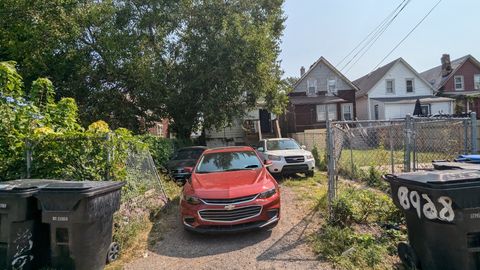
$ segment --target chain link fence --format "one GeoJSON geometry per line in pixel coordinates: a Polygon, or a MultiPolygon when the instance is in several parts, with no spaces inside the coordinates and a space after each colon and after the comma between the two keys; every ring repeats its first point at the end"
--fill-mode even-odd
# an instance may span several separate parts
{"type": "Polygon", "coordinates": [[[329,188],[329,200],[335,199],[336,181],[340,175],[352,179],[367,178],[374,174],[394,173],[433,169],[432,161],[439,160],[453,160],[462,154],[477,153],[477,122],[475,112],[468,118],[420,118],[408,116],[404,119],[394,120],[360,121],[333,121],[327,123],[327,136],[326,140],[328,164],[329,188]]]}

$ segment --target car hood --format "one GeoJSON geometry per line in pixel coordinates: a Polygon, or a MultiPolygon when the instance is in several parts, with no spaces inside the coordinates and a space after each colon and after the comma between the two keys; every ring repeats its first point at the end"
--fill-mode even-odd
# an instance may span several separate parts
{"type": "Polygon", "coordinates": [[[186,159],[184,160],[170,160],[167,164],[167,168],[170,169],[180,168],[189,167],[194,167],[196,164],[197,160],[193,159],[186,159]]]}
{"type": "Polygon", "coordinates": [[[269,150],[268,149],[267,154],[281,156],[303,156],[311,154],[310,152],[302,149],[292,149],[290,150],[269,150]]]}
{"type": "Polygon", "coordinates": [[[207,199],[234,198],[252,195],[276,186],[268,173],[263,167],[262,169],[252,170],[246,170],[216,173],[196,174],[192,175],[191,181],[191,185],[196,196],[207,199]]]}

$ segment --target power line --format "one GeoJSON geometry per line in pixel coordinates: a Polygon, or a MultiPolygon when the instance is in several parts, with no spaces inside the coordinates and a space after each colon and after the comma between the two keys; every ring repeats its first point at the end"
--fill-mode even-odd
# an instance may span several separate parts
{"type": "Polygon", "coordinates": [[[361,57],[372,47],[381,36],[385,33],[388,28],[398,16],[405,8],[410,2],[412,0],[406,0],[401,3],[401,6],[399,10],[395,12],[394,16],[375,33],[375,35],[365,44],[340,70],[343,71],[352,61],[356,60],[355,63],[348,69],[351,69],[354,64],[358,62],[361,57]],[[361,53],[362,53],[359,57],[357,56],[361,53]]]}
{"type": "Polygon", "coordinates": [[[381,22],[361,41],[336,65],[337,67],[340,65],[354,52],[374,33],[378,31],[379,28],[383,26],[388,19],[393,16],[396,11],[401,7],[406,0],[402,0],[404,1],[398,5],[393,11],[389,13],[390,14],[381,21],[383,22],[381,22]]]}
{"type": "Polygon", "coordinates": [[[377,69],[383,62],[386,58],[387,58],[404,42],[410,35],[433,11],[442,1],[443,0],[439,0],[429,11],[413,28],[409,31],[405,37],[401,40],[397,44],[381,61],[377,64],[373,70],[377,69]]]}

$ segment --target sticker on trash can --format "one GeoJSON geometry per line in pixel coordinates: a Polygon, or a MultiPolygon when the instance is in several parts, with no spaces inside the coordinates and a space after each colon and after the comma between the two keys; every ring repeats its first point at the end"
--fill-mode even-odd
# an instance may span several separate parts
{"type": "Polygon", "coordinates": [[[7,204],[5,203],[0,203],[0,209],[6,209],[7,208],[7,204]]]}
{"type": "Polygon", "coordinates": [[[437,219],[450,222],[454,220],[455,215],[452,206],[453,202],[450,197],[444,196],[439,197],[436,201],[441,205],[438,210],[436,206],[428,194],[420,194],[416,191],[413,190],[409,191],[407,187],[400,186],[397,193],[400,204],[405,210],[409,210],[411,208],[415,209],[417,214],[419,218],[422,218],[422,215],[428,219],[432,220],[437,219]],[[422,199],[423,201],[423,208],[422,205],[422,199]]]}
{"type": "Polygon", "coordinates": [[[53,216],[52,219],[52,221],[56,221],[67,222],[69,220],[67,216],[53,216]]]}

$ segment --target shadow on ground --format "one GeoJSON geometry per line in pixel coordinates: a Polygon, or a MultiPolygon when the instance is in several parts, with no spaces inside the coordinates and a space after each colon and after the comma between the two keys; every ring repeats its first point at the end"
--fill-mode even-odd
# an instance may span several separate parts
{"type": "Polygon", "coordinates": [[[206,234],[199,234],[185,231],[180,223],[179,212],[179,205],[178,198],[168,204],[158,215],[155,219],[154,225],[151,230],[149,236],[149,250],[160,255],[181,258],[194,258],[219,254],[226,253],[247,247],[263,241],[271,236],[271,230],[260,230],[236,234],[222,234],[218,235],[206,234]]]}

